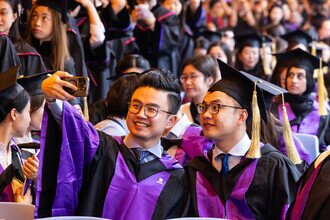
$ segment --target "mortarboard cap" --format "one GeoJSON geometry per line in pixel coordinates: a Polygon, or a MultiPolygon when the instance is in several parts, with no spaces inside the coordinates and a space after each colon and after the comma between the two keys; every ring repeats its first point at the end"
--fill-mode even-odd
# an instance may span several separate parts
{"type": "Polygon", "coordinates": [[[51,8],[56,11],[60,13],[62,17],[62,22],[65,23],[68,21],[67,12],[67,8],[68,4],[67,0],[37,0],[36,4],[42,6],[46,6],[51,8]]]}
{"type": "Polygon", "coordinates": [[[217,42],[219,42],[221,39],[221,33],[218,31],[217,31],[206,30],[202,32],[201,35],[207,39],[208,39],[210,43],[217,42]]]}
{"type": "Polygon", "coordinates": [[[282,38],[288,42],[288,49],[290,49],[299,44],[302,44],[307,47],[312,41],[312,37],[308,34],[305,32],[299,29],[297,29],[297,30],[289,32],[283,35],[281,35],[281,39],[282,38]]]}
{"type": "Polygon", "coordinates": [[[42,81],[48,77],[48,74],[51,74],[55,72],[56,71],[49,71],[45,72],[28,76],[21,76],[17,79],[17,83],[19,83],[30,95],[31,96],[42,94],[41,87],[41,85],[42,81]]]}
{"type": "Polygon", "coordinates": [[[269,37],[261,35],[260,33],[249,33],[251,34],[241,35],[236,35],[234,36],[236,44],[234,45],[240,50],[247,46],[254,47],[262,47],[262,44],[265,43],[269,43],[272,41],[269,37]]]}
{"type": "MultiPolygon", "coordinates": [[[[235,99],[241,106],[243,108],[247,109],[249,115],[249,119],[252,114],[252,110],[251,105],[254,88],[255,83],[251,77],[251,74],[243,73],[235,69],[223,62],[218,59],[218,62],[222,78],[222,79],[217,82],[208,90],[209,92],[220,91],[225,93],[235,99]]],[[[258,104],[260,111],[261,118],[265,121],[267,121],[267,117],[266,114],[264,101],[262,99],[258,99],[258,104]]],[[[257,86],[257,93],[261,92],[260,88],[257,86]]]]}

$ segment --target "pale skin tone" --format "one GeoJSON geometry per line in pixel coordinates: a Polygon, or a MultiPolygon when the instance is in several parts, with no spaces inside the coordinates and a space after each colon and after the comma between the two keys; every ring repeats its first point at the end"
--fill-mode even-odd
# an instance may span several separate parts
{"type": "Polygon", "coordinates": [[[239,54],[238,56],[243,65],[245,70],[249,70],[254,68],[258,62],[260,53],[258,47],[255,47],[245,46],[239,54]]]}
{"type": "Polygon", "coordinates": [[[52,38],[52,31],[53,23],[51,13],[48,8],[49,7],[43,6],[39,6],[35,8],[35,9],[32,13],[32,14],[31,28],[33,36],[37,39],[41,41],[39,42],[50,41],[52,38]]]}
{"type": "MultiPolygon", "coordinates": [[[[203,130],[204,136],[211,139],[215,142],[216,146],[224,152],[228,152],[242,139],[246,132],[246,122],[248,115],[247,111],[244,109],[236,109],[227,107],[223,107],[216,115],[212,115],[208,109],[204,114],[200,114],[200,118],[201,126],[203,130]]],[[[204,98],[203,102],[208,105],[212,103],[215,103],[240,107],[237,101],[228,95],[220,91],[216,91],[211,93],[209,91],[204,98]]]]}
{"type": "Polygon", "coordinates": [[[131,19],[133,23],[135,23],[139,20],[143,21],[149,28],[150,30],[154,31],[155,29],[156,19],[154,15],[151,11],[151,9],[155,6],[157,2],[153,0],[149,1],[144,1],[138,0],[137,2],[138,4],[134,9],[131,14],[131,19]]]}
{"type": "Polygon", "coordinates": [[[187,77],[187,79],[183,81],[181,80],[183,88],[187,96],[192,99],[192,101],[196,104],[201,103],[208,89],[213,82],[212,77],[209,77],[205,79],[205,76],[192,65],[190,64],[189,64],[184,67],[182,74],[182,77],[187,77]]]}
{"type": "Polygon", "coordinates": [[[10,29],[12,25],[15,21],[17,18],[17,13],[13,13],[13,11],[9,4],[8,3],[4,1],[0,1],[0,32],[5,32],[3,33],[9,34],[10,29]]]}
{"type": "MultiPolygon", "coordinates": [[[[145,104],[153,104],[159,106],[159,110],[169,111],[168,106],[167,92],[162,91],[149,87],[139,87],[133,94],[131,99],[138,102],[142,104],[142,107],[139,112],[135,114],[128,112],[126,120],[127,125],[130,132],[128,135],[132,136],[137,143],[143,148],[147,149],[157,144],[165,129],[172,126],[175,122],[177,116],[160,111],[158,113],[154,118],[149,118],[145,116],[144,109],[145,104]]],[[[64,91],[62,87],[68,87],[74,90],[78,89],[73,85],[65,81],[61,80],[62,77],[69,77],[73,75],[71,75],[65,72],[58,71],[43,81],[41,86],[42,90],[45,95],[47,100],[54,101],[54,99],[67,100],[76,98],[64,91]]]]}

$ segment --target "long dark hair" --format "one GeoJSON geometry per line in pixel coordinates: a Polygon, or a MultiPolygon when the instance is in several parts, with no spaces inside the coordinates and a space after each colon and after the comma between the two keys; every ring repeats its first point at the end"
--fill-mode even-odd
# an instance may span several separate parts
{"type": "Polygon", "coordinates": [[[18,9],[19,0],[0,0],[8,3],[13,11],[14,15],[15,13],[17,14],[17,18],[16,19],[12,25],[9,32],[9,37],[14,45],[20,45],[24,43],[25,43],[25,41],[21,36],[19,28],[20,24],[20,15],[18,9]]]}

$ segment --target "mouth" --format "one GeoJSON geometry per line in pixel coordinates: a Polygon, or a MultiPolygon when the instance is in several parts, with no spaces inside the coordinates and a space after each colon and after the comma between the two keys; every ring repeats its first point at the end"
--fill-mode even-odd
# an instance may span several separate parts
{"type": "Polygon", "coordinates": [[[202,124],[203,128],[208,129],[214,126],[213,124],[208,123],[204,123],[202,124]]]}
{"type": "Polygon", "coordinates": [[[133,122],[135,126],[142,127],[147,127],[151,126],[146,123],[136,121],[134,122],[133,122]]]}

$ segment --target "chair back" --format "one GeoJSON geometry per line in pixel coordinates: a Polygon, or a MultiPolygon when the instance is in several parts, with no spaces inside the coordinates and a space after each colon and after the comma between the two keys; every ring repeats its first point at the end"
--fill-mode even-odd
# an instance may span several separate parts
{"type": "Polygon", "coordinates": [[[305,149],[310,155],[310,161],[313,162],[319,154],[319,141],[317,136],[308,134],[299,133],[295,133],[295,135],[302,143],[305,149]]]}
{"type": "Polygon", "coordinates": [[[0,219],[11,220],[16,220],[20,219],[29,220],[33,220],[34,218],[34,206],[29,204],[25,204],[12,202],[0,202],[0,219]]]}

